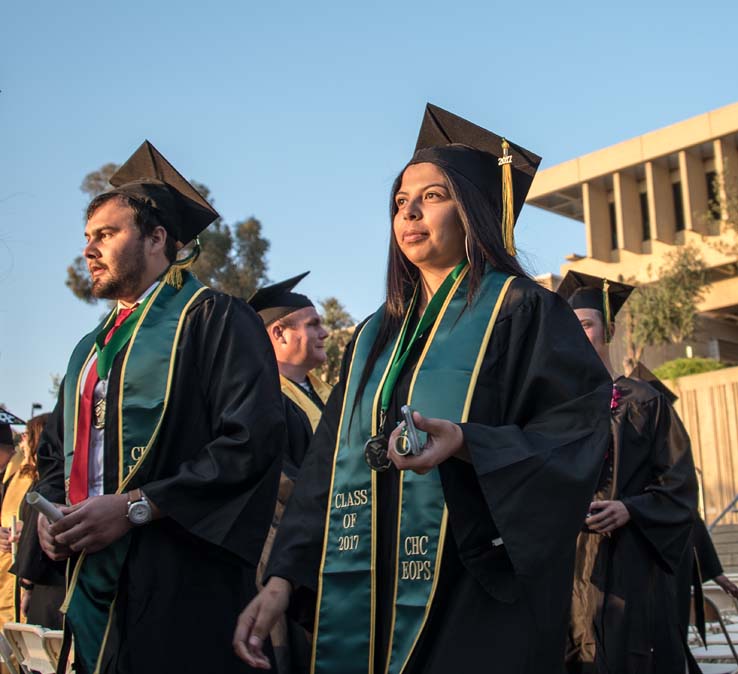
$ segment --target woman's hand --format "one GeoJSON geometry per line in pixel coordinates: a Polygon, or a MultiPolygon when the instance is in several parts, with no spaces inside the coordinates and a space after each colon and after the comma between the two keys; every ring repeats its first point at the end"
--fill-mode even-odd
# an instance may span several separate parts
{"type": "Polygon", "coordinates": [[[399,470],[411,470],[419,474],[424,474],[449,458],[454,456],[468,461],[468,455],[464,442],[463,433],[459,425],[447,420],[423,417],[417,410],[413,414],[413,420],[417,429],[427,433],[427,440],[422,452],[419,456],[408,455],[400,456],[395,449],[395,444],[403,430],[403,423],[394,429],[389,439],[388,457],[399,470]]]}
{"type": "Polygon", "coordinates": [[[0,552],[10,553],[12,548],[11,549],[10,534],[11,536],[10,528],[6,527],[0,527],[0,552]]]}
{"type": "Polygon", "coordinates": [[[234,652],[249,665],[258,669],[272,669],[268,658],[263,654],[263,644],[274,626],[286,611],[288,606],[292,590],[290,582],[282,578],[272,577],[260,592],[249,604],[240,615],[237,624],[233,639],[234,652]]]}

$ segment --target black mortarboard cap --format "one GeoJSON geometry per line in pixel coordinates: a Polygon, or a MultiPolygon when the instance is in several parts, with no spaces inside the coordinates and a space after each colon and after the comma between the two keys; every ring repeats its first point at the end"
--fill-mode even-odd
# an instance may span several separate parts
{"type": "Polygon", "coordinates": [[[609,325],[614,321],[616,316],[634,289],[634,286],[570,270],[564,278],[556,291],[559,295],[566,299],[573,309],[586,308],[599,310],[603,315],[606,333],[609,342],[609,325]]]}
{"type": "Polygon", "coordinates": [[[522,208],[536,172],[541,161],[540,157],[500,136],[432,104],[427,103],[413,158],[409,164],[428,162],[457,171],[475,185],[495,206],[499,205],[505,243],[510,253],[514,254],[512,230],[522,208]]]}
{"type": "Polygon", "coordinates": [[[23,425],[26,423],[22,419],[2,408],[0,408],[0,444],[9,445],[13,445],[13,440],[12,431],[10,427],[12,425],[23,425]]]}
{"type": "Polygon", "coordinates": [[[679,398],[654,374],[642,363],[639,361],[628,376],[632,378],[647,382],[649,384],[660,393],[672,404],[679,398]]]}
{"type": "Polygon", "coordinates": [[[248,301],[252,308],[259,314],[266,326],[281,318],[300,309],[314,306],[313,302],[305,295],[292,292],[295,286],[311,272],[308,271],[278,283],[260,288],[250,297],[248,301]]]}
{"type": "Polygon", "coordinates": [[[110,179],[110,183],[115,189],[111,191],[149,202],[161,212],[164,227],[178,241],[184,244],[188,243],[210,224],[220,216],[208,202],[166,159],[149,141],[145,140],[141,145],[110,179]]]}

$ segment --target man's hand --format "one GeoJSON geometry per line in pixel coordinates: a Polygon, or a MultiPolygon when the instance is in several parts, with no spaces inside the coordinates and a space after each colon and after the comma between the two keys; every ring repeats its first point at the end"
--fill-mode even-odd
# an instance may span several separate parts
{"type": "Polygon", "coordinates": [[[719,575],[713,579],[725,592],[734,598],[738,600],[738,587],[728,578],[724,575],[719,575]]]}
{"type": "Polygon", "coordinates": [[[9,537],[9,541],[12,545],[12,543],[17,543],[20,539],[21,534],[23,527],[23,520],[17,520],[15,526],[15,534],[13,534],[11,530],[9,537]]]}
{"type": "Polygon", "coordinates": [[[388,457],[399,470],[411,470],[419,474],[424,474],[454,455],[466,460],[467,456],[462,429],[458,425],[448,420],[423,417],[419,412],[415,411],[413,415],[413,420],[417,429],[427,433],[427,440],[422,452],[419,456],[408,455],[400,456],[395,449],[395,444],[404,429],[402,424],[393,430],[388,441],[388,457]]]}
{"type": "Polygon", "coordinates": [[[611,532],[627,524],[630,520],[630,515],[625,505],[621,501],[616,500],[612,501],[595,501],[590,504],[590,513],[594,513],[586,518],[586,523],[589,529],[597,533],[603,534],[611,532]]]}
{"type": "Polygon", "coordinates": [[[11,553],[10,529],[6,527],[0,527],[0,552],[11,553]]]}
{"type": "Polygon", "coordinates": [[[249,665],[258,669],[271,669],[271,665],[263,650],[263,643],[281,616],[286,612],[292,590],[291,584],[287,580],[277,577],[272,577],[260,592],[249,604],[240,615],[237,624],[233,639],[234,652],[249,665]]]}
{"type": "Polygon", "coordinates": [[[32,590],[21,589],[21,604],[20,609],[21,615],[25,618],[27,618],[28,612],[30,606],[30,602],[32,594],[32,590]]]}
{"type": "MultiPolygon", "coordinates": [[[[48,557],[54,561],[62,561],[67,559],[73,554],[68,546],[58,543],[50,532],[51,522],[43,515],[39,513],[38,520],[37,533],[40,545],[43,551],[48,557]]],[[[54,504],[59,508],[64,510],[64,505],[54,504]]]]}
{"type": "Polygon", "coordinates": [[[127,494],[111,494],[91,497],[71,507],[60,508],[64,516],[48,529],[56,544],[66,546],[74,552],[94,553],[106,547],[120,538],[132,528],[127,516],[128,500],[127,494]]]}

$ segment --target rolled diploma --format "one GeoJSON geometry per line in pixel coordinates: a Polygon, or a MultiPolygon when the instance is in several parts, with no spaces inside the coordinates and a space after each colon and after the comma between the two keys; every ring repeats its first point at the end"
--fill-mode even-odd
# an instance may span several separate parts
{"type": "Polygon", "coordinates": [[[50,522],[53,523],[63,518],[63,513],[44,497],[40,494],[36,492],[28,492],[26,495],[26,502],[37,511],[47,517],[50,522]]]}

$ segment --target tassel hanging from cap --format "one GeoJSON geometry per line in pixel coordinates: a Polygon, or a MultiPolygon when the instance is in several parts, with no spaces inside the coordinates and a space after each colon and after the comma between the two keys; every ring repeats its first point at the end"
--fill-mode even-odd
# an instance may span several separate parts
{"type": "Polygon", "coordinates": [[[164,282],[172,286],[178,290],[182,288],[183,284],[183,277],[182,272],[191,267],[198,258],[201,251],[200,239],[196,236],[193,248],[191,253],[181,260],[177,260],[171,264],[164,276],[164,282]]]}
{"type": "Polygon", "coordinates": [[[514,212],[513,191],[512,168],[512,155],[509,154],[509,142],[503,138],[502,143],[503,156],[498,159],[498,164],[501,168],[502,175],[501,179],[502,185],[502,228],[503,240],[506,251],[513,256],[517,255],[514,240],[514,212]]]}
{"type": "Polygon", "coordinates": [[[612,322],[609,295],[609,281],[604,278],[603,285],[603,314],[604,328],[605,342],[610,343],[612,336],[610,327],[612,322]]]}

